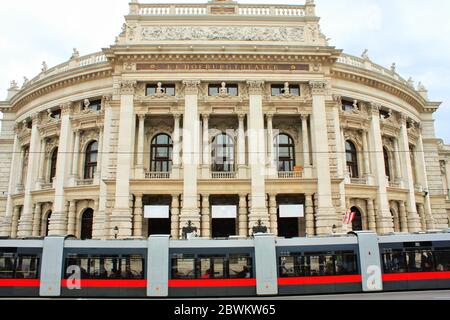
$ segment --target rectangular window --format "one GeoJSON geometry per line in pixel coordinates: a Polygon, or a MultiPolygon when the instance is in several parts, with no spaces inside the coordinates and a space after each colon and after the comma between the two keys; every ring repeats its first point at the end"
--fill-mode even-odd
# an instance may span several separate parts
{"type": "MultiPolygon", "coordinates": [[[[175,96],[175,84],[163,84],[161,87],[163,93],[164,93],[169,96],[175,96]]],[[[146,96],[152,95],[157,93],[158,89],[158,85],[156,84],[150,84],[146,86],[146,96]]]]}
{"type": "Polygon", "coordinates": [[[172,260],[172,279],[194,279],[196,278],[195,269],[195,261],[194,256],[190,255],[175,255],[175,256],[172,260]]]}
{"type": "Polygon", "coordinates": [[[252,270],[252,260],[250,256],[248,255],[236,254],[232,254],[229,258],[229,277],[232,278],[251,278],[253,277],[252,270]]]}
{"type": "Polygon", "coordinates": [[[408,272],[431,272],[435,271],[433,258],[433,254],[431,250],[423,250],[420,249],[416,250],[407,250],[406,255],[406,263],[408,267],[408,272]]]}
{"type": "Polygon", "coordinates": [[[343,100],[342,103],[342,110],[345,111],[353,110],[354,109],[353,102],[345,100],[343,100]]]}
{"type": "MultiPolygon", "coordinates": [[[[271,86],[271,90],[272,96],[276,96],[281,95],[287,93],[284,84],[274,84],[271,86]]],[[[289,94],[296,96],[300,96],[300,86],[298,85],[289,85],[289,94]]]]}
{"type": "Polygon", "coordinates": [[[15,259],[14,254],[5,253],[5,254],[0,255],[0,279],[10,279],[14,278],[14,269],[15,259]]]}
{"type": "Polygon", "coordinates": [[[336,252],[335,255],[335,263],[336,275],[354,275],[358,274],[358,271],[357,256],[355,253],[351,252],[336,252]]]}
{"type": "Polygon", "coordinates": [[[90,101],[90,103],[89,108],[94,111],[100,111],[102,108],[101,104],[101,100],[96,100],[94,101],[90,101]]]}
{"type": "Polygon", "coordinates": [[[15,278],[32,279],[38,279],[39,258],[35,256],[25,256],[19,255],[16,260],[15,277],[15,278]]]}
{"type": "Polygon", "coordinates": [[[437,272],[445,272],[450,271],[450,248],[446,249],[438,249],[434,252],[436,269],[437,272]]]}
{"type": "Polygon", "coordinates": [[[405,258],[404,254],[402,250],[398,250],[386,249],[384,251],[383,257],[383,261],[384,273],[388,274],[397,273],[401,273],[406,272],[406,267],[405,258]]]}
{"type": "MultiPolygon", "coordinates": [[[[210,96],[214,96],[218,95],[221,91],[222,85],[220,84],[210,84],[208,87],[208,95],[210,96]]],[[[238,96],[238,85],[236,84],[227,84],[226,87],[226,91],[229,95],[234,96],[238,96]]]]}

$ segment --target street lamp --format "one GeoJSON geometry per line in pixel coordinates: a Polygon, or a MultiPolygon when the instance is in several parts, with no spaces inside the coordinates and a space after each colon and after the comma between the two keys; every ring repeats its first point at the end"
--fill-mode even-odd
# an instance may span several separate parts
{"type": "Polygon", "coordinates": [[[117,239],[119,232],[119,228],[116,226],[113,231],[113,232],[115,239],[117,239]]]}
{"type": "Polygon", "coordinates": [[[336,234],[337,230],[337,226],[335,225],[333,225],[332,230],[333,235],[336,234]]]}

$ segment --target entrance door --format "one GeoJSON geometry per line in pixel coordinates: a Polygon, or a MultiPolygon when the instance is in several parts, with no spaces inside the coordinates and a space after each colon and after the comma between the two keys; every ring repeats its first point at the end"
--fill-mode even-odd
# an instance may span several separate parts
{"type": "Polygon", "coordinates": [[[358,208],[354,207],[351,209],[353,213],[354,212],[355,212],[355,216],[353,221],[352,224],[352,230],[355,231],[362,231],[363,229],[362,221],[362,217],[361,213],[358,208]]]}
{"type": "Polygon", "coordinates": [[[236,235],[236,219],[212,219],[212,237],[215,238],[227,238],[230,236],[236,235]]]}
{"type": "Polygon", "coordinates": [[[278,235],[279,237],[292,238],[299,237],[299,219],[297,218],[282,218],[278,217],[278,235]]]}

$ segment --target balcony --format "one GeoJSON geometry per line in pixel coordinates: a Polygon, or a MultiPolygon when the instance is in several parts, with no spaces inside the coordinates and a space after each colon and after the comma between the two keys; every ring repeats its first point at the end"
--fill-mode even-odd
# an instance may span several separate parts
{"type": "Polygon", "coordinates": [[[154,180],[164,180],[171,179],[171,172],[146,172],[145,175],[145,179],[154,180]]]}
{"type": "Polygon", "coordinates": [[[53,183],[44,183],[41,185],[41,189],[44,190],[52,189],[53,187],[53,183]]]}
{"type": "Polygon", "coordinates": [[[77,180],[77,186],[88,186],[93,185],[94,181],[93,179],[79,179],[81,180],[77,180]]]}
{"type": "Polygon", "coordinates": [[[367,183],[367,179],[363,178],[351,178],[351,184],[364,185],[368,184],[367,183]]]}
{"type": "Polygon", "coordinates": [[[389,187],[394,188],[400,188],[401,186],[402,185],[398,182],[393,181],[389,181],[389,187]]]}
{"type": "Polygon", "coordinates": [[[303,172],[299,171],[293,171],[291,172],[278,172],[278,179],[301,179],[303,176],[303,172]]]}
{"type": "Polygon", "coordinates": [[[236,179],[237,175],[236,172],[211,172],[211,177],[212,179],[223,180],[227,180],[236,179]]]}

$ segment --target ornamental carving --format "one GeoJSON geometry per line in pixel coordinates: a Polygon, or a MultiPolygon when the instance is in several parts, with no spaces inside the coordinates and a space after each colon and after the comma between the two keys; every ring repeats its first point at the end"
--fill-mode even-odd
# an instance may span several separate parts
{"type": "Polygon", "coordinates": [[[252,81],[247,81],[248,91],[249,95],[261,95],[263,91],[264,81],[260,80],[250,80],[252,81]]]}
{"type": "Polygon", "coordinates": [[[309,84],[311,91],[312,95],[325,95],[327,91],[328,87],[328,83],[327,81],[319,80],[313,80],[315,81],[310,81],[309,84]]]}
{"type": "Polygon", "coordinates": [[[80,145],[82,146],[81,150],[84,150],[87,144],[92,141],[99,141],[99,134],[98,130],[87,130],[81,132],[80,145]]]}
{"type": "Polygon", "coordinates": [[[237,41],[286,41],[305,42],[305,32],[304,27],[257,27],[235,26],[222,27],[214,26],[152,26],[142,28],[142,40],[146,41],[171,40],[197,40],[220,41],[226,40],[237,41]]]}
{"type": "Polygon", "coordinates": [[[184,80],[183,83],[185,94],[186,95],[198,95],[199,91],[199,87],[201,83],[200,81],[196,80],[184,80]]]}
{"type": "Polygon", "coordinates": [[[136,89],[137,83],[138,82],[134,81],[125,80],[120,82],[120,94],[125,95],[134,95],[136,89]]]}
{"type": "Polygon", "coordinates": [[[61,116],[67,115],[71,115],[73,111],[73,107],[74,107],[72,102],[66,102],[68,103],[61,104],[60,108],[61,110],[61,116]]]}

